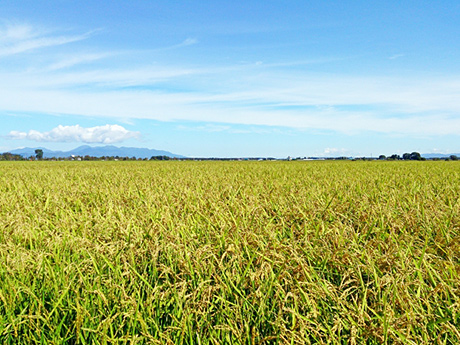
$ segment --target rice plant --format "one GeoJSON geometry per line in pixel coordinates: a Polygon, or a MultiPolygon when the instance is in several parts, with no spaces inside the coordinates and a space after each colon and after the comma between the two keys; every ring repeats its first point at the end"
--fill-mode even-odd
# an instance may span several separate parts
{"type": "Polygon", "coordinates": [[[170,162],[0,162],[0,342],[6,344],[411,344],[460,344],[460,165],[456,162],[170,162]]]}

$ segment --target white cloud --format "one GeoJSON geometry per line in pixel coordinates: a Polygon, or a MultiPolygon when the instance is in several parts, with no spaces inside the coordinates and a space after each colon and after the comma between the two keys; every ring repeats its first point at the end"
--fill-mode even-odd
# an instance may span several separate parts
{"type": "Polygon", "coordinates": [[[60,35],[53,36],[47,33],[43,32],[25,24],[9,24],[0,29],[0,57],[13,55],[41,48],[53,46],[57,46],[86,39],[90,36],[90,33],[75,35],[64,36],[60,35]]]}
{"type": "Polygon", "coordinates": [[[79,125],[71,126],[64,126],[60,125],[48,132],[41,132],[34,130],[27,132],[11,131],[8,136],[11,139],[29,140],[41,142],[72,142],[95,143],[111,144],[121,142],[133,138],[139,138],[141,133],[130,131],[119,125],[106,125],[87,128],[81,127],[79,125]]]}
{"type": "Polygon", "coordinates": [[[348,151],[350,150],[343,148],[327,148],[323,151],[322,155],[344,155],[350,152],[348,151]]]}
{"type": "Polygon", "coordinates": [[[18,84],[18,80],[6,79],[4,86],[0,86],[0,109],[10,112],[35,112],[111,118],[153,119],[163,121],[182,120],[229,124],[279,126],[303,129],[321,129],[352,133],[367,131],[408,135],[458,135],[460,106],[458,102],[460,83],[432,80],[431,86],[415,80],[406,85],[400,80],[380,78],[342,78],[338,76],[333,78],[306,79],[304,83],[293,81],[288,85],[280,79],[276,79],[278,86],[266,80],[248,85],[241,84],[242,90],[218,90],[214,92],[189,92],[142,90],[107,89],[102,87],[91,90],[56,88],[45,83],[40,86],[38,77],[28,83],[25,78],[18,84]]]}
{"type": "Polygon", "coordinates": [[[179,48],[188,46],[193,45],[198,43],[198,40],[194,38],[187,38],[182,42],[178,44],[169,47],[158,49],[161,50],[166,50],[179,48]]]}
{"type": "Polygon", "coordinates": [[[157,49],[152,49],[152,51],[157,52],[161,52],[173,50],[197,44],[198,42],[198,40],[194,38],[188,38],[186,39],[180,43],[168,46],[156,48],[157,49]]]}
{"type": "Polygon", "coordinates": [[[183,46],[187,46],[192,45],[198,43],[198,40],[194,38],[188,38],[182,42],[181,45],[183,46]]]}
{"type": "MultiPolygon", "coordinates": [[[[40,113],[77,115],[113,119],[150,119],[162,121],[188,121],[209,122],[215,125],[199,128],[208,131],[232,131],[225,126],[230,124],[276,126],[300,129],[318,129],[353,133],[367,131],[406,135],[458,135],[460,124],[460,84],[458,76],[413,75],[409,76],[386,76],[382,75],[354,76],[342,74],[315,73],[299,66],[328,60],[254,64],[240,64],[216,66],[186,64],[178,67],[168,62],[164,64],[136,58],[130,69],[125,57],[122,63],[115,58],[103,68],[97,68],[93,62],[116,54],[108,52],[88,53],[64,51],[58,54],[65,59],[58,60],[55,55],[45,55],[21,66],[19,70],[0,66],[0,112],[36,115],[40,113]],[[82,63],[86,64],[77,70],[71,67],[82,63]]],[[[89,34],[73,36],[53,35],[25,24],[0,27],[0,56],[86,38],[89,34]]],[[[170,49],[197,44],[197,39],[189,38],[176,45],[160,49],[170,49]]],[[[51,138],[51,132],[16,134],[40,138],[51,138]]]]}
{"type": "Polygon", "coordinates": [[[390,60],[394,60],[405,56],[405,54],[395,54],[389,57],[390,60]]]}
{"type": "Polygon", "coordinates": [[[69,58],[61,60],[50,65],[48,68],[50,71],[54,71],[71,67],[81,64],[90,63],[107,57],[111,55],[112,54],[103,53],[105,54],[86,54],[69,57],[69,58]]]}
{"type": "Polygon", "coordinates": [[[199,126],[188,126],[180,125],[179,124],[178,129],[186,131],[210,132],[224,132],[229,131],[231,130],[231,126],[225,125],[205,124],[207,125],[199,126]]]}
{"type": "Polygon", "coordinates": [[[5,24],[0,30],[0,44],[7,43],[13,41],[18,41],[29,39],[35,37],[38,33],[34,30],[33,30],[31,26],[26,24],[5,24]]]}

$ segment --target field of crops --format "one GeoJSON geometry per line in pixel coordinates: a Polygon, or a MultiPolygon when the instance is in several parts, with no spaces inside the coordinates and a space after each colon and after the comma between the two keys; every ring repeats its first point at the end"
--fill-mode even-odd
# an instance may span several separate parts
{"type": "Polygon", "coordinates": [[[460,344],[460,164],[455,162],[169,162],[0,162],[0,344],[44,343],[113,344],[383,344],[460,344]]]}

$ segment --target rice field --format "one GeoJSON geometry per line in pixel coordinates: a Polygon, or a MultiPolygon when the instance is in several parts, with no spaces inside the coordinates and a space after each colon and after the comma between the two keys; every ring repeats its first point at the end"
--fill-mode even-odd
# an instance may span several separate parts
{"type": "Polygon", "coordinates": [[[455,344],[460,343],[460,162],[190,162],[170,161],[166,162],[0,162],[0,343],[7,344],[455,344]]]}

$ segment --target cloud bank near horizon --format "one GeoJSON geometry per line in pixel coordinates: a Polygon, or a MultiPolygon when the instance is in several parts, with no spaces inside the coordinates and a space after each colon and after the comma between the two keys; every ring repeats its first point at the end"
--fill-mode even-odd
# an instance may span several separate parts
{"type": "Polygon", "coordinates": [[[93,143],[108,144],[119,143],[129,139],[141,137],[139,132],[130,131],[119,125],[108,125],[86,128],[77,125],[73,126],[64,126],[60,125],[47,132],[42,132],[35,130],[30,130],[29,132],[11,131],[8,136],[10,139],[17,140],[28,140],[40,142],[70,142],[93,143]]]}

